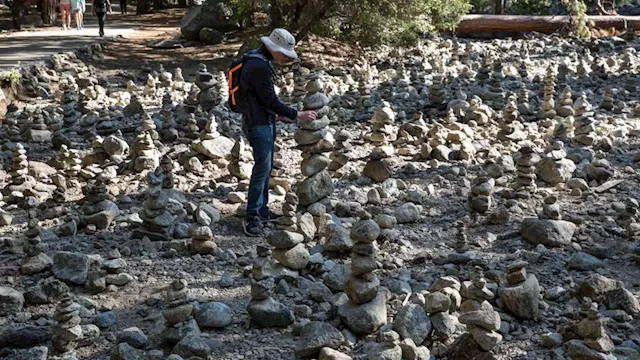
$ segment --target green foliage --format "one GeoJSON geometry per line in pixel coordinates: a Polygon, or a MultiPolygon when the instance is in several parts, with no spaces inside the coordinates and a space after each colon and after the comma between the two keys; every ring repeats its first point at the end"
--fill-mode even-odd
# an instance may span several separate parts
{"type": "Polygon", "coordinates": [[[571,31],[572,35],[578,37],[583,38],[587,38],[591,37],[590,25],[586,15],[587,7],[583,0],[563,0],[563,3],[567,8],[572,18],[572,26],[571,31]]]}
{"type": "Polygon", "coordinates": [[[509,13],[513,14],[524,15],[549,15],[551,10],[552,2],[551,0],[516,0],[510,3],[509,13]]]}
{"type": "Polygon", "coordinates": [[[20,63],[10,70],[11,71],[0,72],[0,87],[10,87],[14,89],[14,90],[18,88],[21,82],[22,77],[20,71],[20,63]]]}
{"type": "Polygon", "coordinates": [[[264,11],[269,15],[273,26],[285,27],[303,37],[309,32],[339,37],[366,46],[380,45],[385,43],[406,44],[414,43],[420,35],[442,30],[451,30],[471,8],[469,0],[298,0],[231,0],[230,5],[240,19],[250,18],[256,11],[264,11]]]}

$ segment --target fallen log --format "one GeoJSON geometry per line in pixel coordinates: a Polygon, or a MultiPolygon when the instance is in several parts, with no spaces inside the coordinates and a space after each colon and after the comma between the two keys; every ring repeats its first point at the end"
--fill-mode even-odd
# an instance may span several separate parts
{"type": "MultiPolygon", "coordinates": [[[[571,19],[569,16],[538,16],[516,15],[465,15],[455,30],[462,33],[483,32],[534,32],[549,33],[559,30],[565,26],[570,25],[571,19]]],[[[606,29],[613,28],[619,30],[636,29],[640,29],[640,16],[587,16],[588,20],[593,21],[596,28],[606,29]]]]}

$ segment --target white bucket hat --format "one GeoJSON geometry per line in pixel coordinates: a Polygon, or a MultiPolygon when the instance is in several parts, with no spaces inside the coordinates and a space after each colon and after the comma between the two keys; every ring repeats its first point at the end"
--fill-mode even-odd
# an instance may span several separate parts
{"type": "Polygon", "coordinates": [[[298,56],[294,49],[295,45],[295,38],[290,32],[285,29],[279,28],[274,29],[269,37],[261,37],[261,40],[270,51],[274,52],[278,52],[283,54],[291,58],[296,59],[298,58],[298,56]]]}

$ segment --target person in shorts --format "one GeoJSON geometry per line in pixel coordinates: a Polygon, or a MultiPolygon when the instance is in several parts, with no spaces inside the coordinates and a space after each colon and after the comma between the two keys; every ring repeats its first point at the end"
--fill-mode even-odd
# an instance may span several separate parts
{"type": "Polygon", "coordinates": [[[83,27],[83,15],[86,9],[86,4],[85,0],[71,0],[71,7],[74,14],[76,26],[76,30],[81,30],[83,27]]]}
{"type": "Polygon", "coordinates": [[[70,29],[71,17],[71,4],[70,0],[60,0],[59,5],[62,21],[63,26],[63,30],[68,30],[70,29]]]}

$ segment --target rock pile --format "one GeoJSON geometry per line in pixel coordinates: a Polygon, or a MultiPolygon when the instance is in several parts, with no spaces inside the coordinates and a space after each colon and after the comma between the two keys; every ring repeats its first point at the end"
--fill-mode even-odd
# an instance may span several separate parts
{"type": "Polygon", "coordinates": [[[544,80],[543,99],[541,104],[541,108],[538,115],[539,119],[553,119],[556,115],[555,106],[555,102],[554,95],[555,97],[556,75],[553,68],[550,64],[546,71],[546,74],[544,80]]]}
{"type": "Polygon", "coordinates": [[[537,190],[536,179],[536,169],[535,165],[540,161],[540,156],[536,154],[531,146],[522,146],[514,156],[516,167],[516,175],[514,189],[519,190],[523,190],[529,192],[534,192],[537,190]]]}
{"type": "Polygon", "coordinates": [[[247,147],[243,138],[240,138],[234,145],[231,151],[231,160],[228,166],[229,173],[235,177],[239,180],[246,180],[250,179],[252,172],[252,168],[253,166],[251,162],[253,158],[251,151],[247,149],[247,147]]]}
{"type": "Polygon", "coordinates": [[[54,319],[59,323],[55,327],[53,332],[52,343],[54,350],[61,352],[71,351],[77,348],[79,343],[83,337],[83,333],[81,323],[81,318],[79,314],[80,305],[73,301],[72,294],[70,293],[65,293],[61,298],[60,302],[56,308],[54,315],[54,319]]]}
{"type": "Polygon", "coordinates": [[[83,192],[85,195],[84,202],[82,208],[84,214],[83,223],[86,224],[92,224],[98,229],[107,229],[120,213],[120,210],[116,204],[110,200],[114,199],[109,193],[105,183],[101,179],[97,179],[92,185],[88,185],[83,188],[83,192]]]}
{"type": "Polygon", "coordinates": [[[75,90],[73,87],[69,87],[63,94],[61,100],[61,105],[63,113],[63,121],[66,126],[72,126],[80,118],[81,114],[75,110],[77,99],[75,90]]]}
{"type": "Polygon", "coordinates": [[[538,281],[534,274],[527,274],[526,267],[528,264],[522,260],[511,264],[507,268],[507,284],[499,288],[498,294],[503,303],[506,310],[515,315],[521,318],[528,319],[537,319],[539,312],[539,297],[540,289],[538,281]]]}
{"type": "Polygon", "coordinates": [[[566,117],[570,117],[575,115],[575,111],[573,107],[572,91],[570,87],[566,86],[563,90],[559,97],[557,109],[556,111],[558,116],[566,118],[566,117]]]}
{"type": "Polygon", "coordinates": [[[271,233],[267,236],[267,241],[271,246],[275,248],[272,255],[274,259],[284,266],[294,270],[303,270],[308,264],[310,255],[303,242],[305,237],[301,234],[295,232],[284,230],[278,230],[271,233]]]}
{"type": "Polygon", "coordinates": [[[48,270],[53,265],[53,261],[45,252],[47,246],[41,240],[40,236],[27,238],[24,248],[26,256],[23,258],[20,269],[23,274],[30,275],[48,270]]]}
{"type": "Polygon", "coordinates": [[[393,169],[389,158],[393,156],[395,152],[391,143],[397,139],[397,133],[398,129],[395,125],[395,114],[391,108],[391,105],[387,102],[383,102],[381,106],[376,109],[372,119],[373,126],[372,127],[373,132],[366,135],[365,139],[376,146],[369,156],[369,160],[365,166],[362,174],[377,182],[382,182],[393,176],[393,169]]]}
{"type": "Polygon", "coordinates": [[[451,347],[454,350],[459,347],[456,343],[464,341],[474,341],[481,350],[486,352],[490,351],[497,345],[502,342],[503,338],[501,334],[497,332],[500,328],[501,321],[499,313],[494,310],[492,305],[487,301],[466,300],[460,307],[461,313],[458,319],[461,323],[466,325],[468,333],[471,333],[471,338],[462,336],[456,340],[451,347]]]}
{"type": "Polygon", "coordinates": [[[191,236],[192,240],[190,244],[190,252],[193,254],[198,254],[203,255],[212,253],[217,247],[216,243],[214,241],[214,237],[211,228],[208,226],[200,226],[193,230],[191,236]]]}
{"type": "Polygon", "coordinates": [[[374,332],[387,321],[386,299],[384,294],[379,291],[380,281],[374,272],[378,267],[377,262],[378,250],[375,241],[380,234],[380,227],[375,221],[369,218],[363,218],[353,225],[350,237],[355,244],[351,251],[351,275],[347,281],[345,291],[349,299],[338,308],[338,313],[347,327],[357,334],[370,334],[374,332]]]}
{"type": "Polygon", "coordinates": [[[607,320],[598,310],[598,305],[589,298],[583,298],[580,310],[577,315],[578,319],[562,327],[559,332],[562,337],[565,341],[569,357],[573,359],[603,359],[610,358],[610,353],[614,350],[615,346],[613,342],[609,336],[605,327],[607,320]]]}
{"type": "Polygon", "coordinates": [[[495,185],[495,181],[493,178],[483,177],[479,177],[475,179],[475,180],[468,198],[469,207],[474,211],[483,214],[490,210],[492,206],[492,195],[495,185]]]}
{"type": "Polygon", "coordinates": [[[564,148],[564,143],[560,141],[554,141],[549,150],[542,160],[538,162],[536,173],[541,180],[553,185],[560,183],[565,183],[571,179],[574,171],[576,170],[576,166],[574,162],[566,158],[567,154],[564,148]]]}
{"type": "Polygon", "coordinates": [[[159,158],[160,154],[155,145],[152,136],[150,132],[141,132],[136,138],[136,142],[133,147],[132,152],[132,166],[135,171],[139,172],[148,171],[152,171],[159,166],[159,158]]]}
{"type": "Polygon", "coordinates": [[[574,124],[574,136],[573,140],[583,145],[590,146],[594,144],[597,138],[595,132],[596,130],[594,116],[591,105],[587,100],[587,96],[583,91],[574,104],[575,115],[576,117],[574,124]]]}
{"type": "Polygon", "coordinates": [[[191,333],[199,334],[200,330],[192,316],[193,310],[193,306],[190,302],[188,295],[188,284],[186,280],[182,279],[175,279],[170,285],[166,292],[165,300],[167,304],[162,312],[165,322],[165,328],[162,333],[162,337],[164,341],[172,345],[180,342],[180,340],[191,333]]]}
{"type": "Polygon", "coordinates": [[[169,197],[163,189],[164,176],[157,176],[153,173],[147,174],[148,186],[146,193],[146,199],[143,204],[143,208],[139,213],[142,223],[140,227],[134,231],[133,238],[140,238],[147,237],[152,240],[157,241],[169,241],[172,237],[174,225],[174,218],[167,208],[169,201],[169,197]]]}
{"type": "Polygon", "coordinates": [[[327,116],[330,110],[328,106],[329,100],[324,93],[324,84],[318,75],[309,75],[309,80],[305,88],[308,93],[303,100],[303,110],[314,110],[318,112],[318,119],[313,122],[298,120],[299,129],[294,133],[294,138],[302,154],[303,160],[301,164],[301,171],[305,179],[297,184],[296,194],[298,195],[300,205],[305,206],[321,201],[331,194],[334,190],[330,175],[327,168],[331,160],[324,154],[334,149],[334,139],[332,133],[328,127],[330,122],[327,116]]]}
{"type": "Polygon", "coordinates": [[[520,121],[520,113],[518,109],[517,100],[515,95],[510,95],[507,100],[507,103],[503,111],[503,116],[502,121],[500,124],[500,130],[497,135],[498,139],[505,142],[517,142],[525,139],[527,134],[523,131],[524,127],[520,121]]]}
{"type": "Polygon", "coordinates": [[[292,192],[287,192],[285,196],[285,201],[282,207],[282,216],[278,220],[277,228],[281,230],[286,230],[294,232],[297,231],[297,216],[296,212],[299,204],[299,200],[297,195],[292,192]]]}

